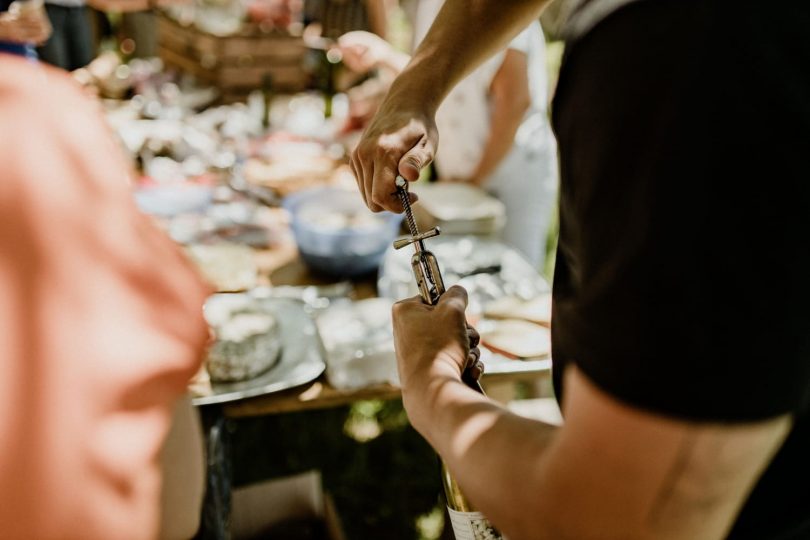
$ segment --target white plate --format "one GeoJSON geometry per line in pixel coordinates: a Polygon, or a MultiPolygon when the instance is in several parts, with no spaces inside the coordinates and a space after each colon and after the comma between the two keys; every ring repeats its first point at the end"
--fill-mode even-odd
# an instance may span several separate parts
{"type": "Polygon", "coordinates": [[[281,355],[279,362],[267,371],[250,380],[231,383],[212,383],[203,387],[195,385],[192,400],[194,405],[220,404],[282,391],[302,385],[318,378],[325,369],[323,346],[314,322],[306,311],[303,303],[297,300],[277,298],[257,298],[249,293],[242,294],[224,294],[211,296],[213,301],[221,301],[225,298],[229,301],[255,301],[275,316],[280,325],[281,355]]]}

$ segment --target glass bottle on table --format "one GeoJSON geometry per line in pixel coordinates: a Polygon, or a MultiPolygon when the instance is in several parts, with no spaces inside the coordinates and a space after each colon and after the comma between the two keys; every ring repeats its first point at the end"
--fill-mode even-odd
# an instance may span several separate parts
{"type": "Polygon", "coordinates": [[[273,88],[273,78],[270,73],[266,73],[262,78],[262,91],[263,105],[262,124],[265,129],[269,128],[271,123],[271,115],[272,103],[274,95],[273,88]]]}
{"type": "Polygon", "coordinates": [[[332,117],[334,95],[337,94],[335,80],[337,64],[341,62],[342,56],[338,49],[333,48],[325,51],[323,91],[324,95],[324,118],[328,119],[332,117]]]}

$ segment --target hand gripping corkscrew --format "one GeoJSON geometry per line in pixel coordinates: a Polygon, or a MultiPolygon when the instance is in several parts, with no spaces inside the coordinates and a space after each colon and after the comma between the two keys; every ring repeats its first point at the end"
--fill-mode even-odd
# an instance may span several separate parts
{"type": "MultiPolygon", "coordinates": [[[[446,289],[443,280],[435,255],[425,248],[424,240],[439,235],[441,230],[437,227],[420,234],[414,219],[407,188],[407,182],[402,176],[396,176],[397,193],[403,206],[409,231],[411,236],[396,240],[393,245],[397,250],[411,244],[416,248],[411,260],[411,265],[423,302],[430,305],[435,305],[446,289]]],[[[462,374],[462,379],[466,385],[484,395],[483,389],[477,379],[473,377],[469,369],[465,369],[462,374]]]]}
{"type": "Polygon", "coordinates": [[[396,240],[393,245],[397,250],[411,244],[416,248],[411,260],[411,264],[421,297],[426,304],[435,305],[440,297],[445,292],[445,288],[436,257],[425,248],[424,240],[439,235],[441,230],[437,227],[423,233],[419,233],[413,214],[408,193],[407,182],[402,176],[396,176],[397,193],[403,206],[409,231],[411,236],[396,240]]]}

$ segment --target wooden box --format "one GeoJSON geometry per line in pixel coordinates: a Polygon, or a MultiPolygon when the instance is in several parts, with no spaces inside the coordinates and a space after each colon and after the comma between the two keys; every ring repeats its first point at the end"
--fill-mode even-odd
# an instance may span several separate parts
{"type": "Polygon", "coordinates": [[[261,89],[267,75],[272,76],[273,91],[296,92],[306,88],[310,78],[304,67],[304,62],[307,50],[302,38],[276,32],[266,33],[255,27],[249,27],[234,35],[218,36],[199,30],[193,25],[184,25],[162,13],[158,17],[159,55],[167,67],[174,68],[193,75],[201,82],[217,87],[222,92],[222,101],[227,102],[243,99],[252,90],[261,89]]]}

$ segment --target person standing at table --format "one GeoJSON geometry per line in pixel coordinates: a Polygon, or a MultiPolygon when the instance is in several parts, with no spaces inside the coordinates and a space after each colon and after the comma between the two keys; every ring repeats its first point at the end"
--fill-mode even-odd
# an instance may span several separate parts
{"type": "MultiPolygon", "coordinates": [[[[502,235],[505,241],[519,250],[536,269],[543,269],[546,255],[546,241],[556,201],[558,182],[557,148],[547,114],[548,90],[545,55],[545,42],[539,22],[534,21],[504,48],[469,74],[452,89],[437,111],[436,122],[442,137],[441,150],[437,152],[435,163],[440,181],[462,182],[485,189],[505,204],[506,222],[502,235]]],[[[394,50],[387,42],[368,33],[351,32],[339,40],[345,63],[354,71],[367,71],[376,68],[398,73],[407,65],[409,57],[394,50]]],[[[414,20],[414,43],[419,44],[424,38],[445,0],[419,0],[412,15],[414,20]]]]}
{"type": "MultiPolygon", "coordinates": [[[[466,293],[452,287],[434,307],[412,298],[394,306],[394,329],[404,403],[413,424],[439,452],[469,498],[509,539],[802,540],[810,538],[810,244],[810,39],[810,1],[794,0],[768,5],[752,0],[583,0],[568,22],[566,54],[556,92],[553,117],[561,158],[561,230],[553,288],[552,351],[555,385],[566,422],[558,428],[516,416],[467,387],[460,378],[477,344],[469,341],[465,319],[466,293]]],[[[371,210],[403,211],[394,187],[397,173],[413,182],[438,148],[435,112],[452,87],[538,16],[544,1],[449,0],[409,65],[394,84],[351,159],[361,192],[371,210]]]]}

